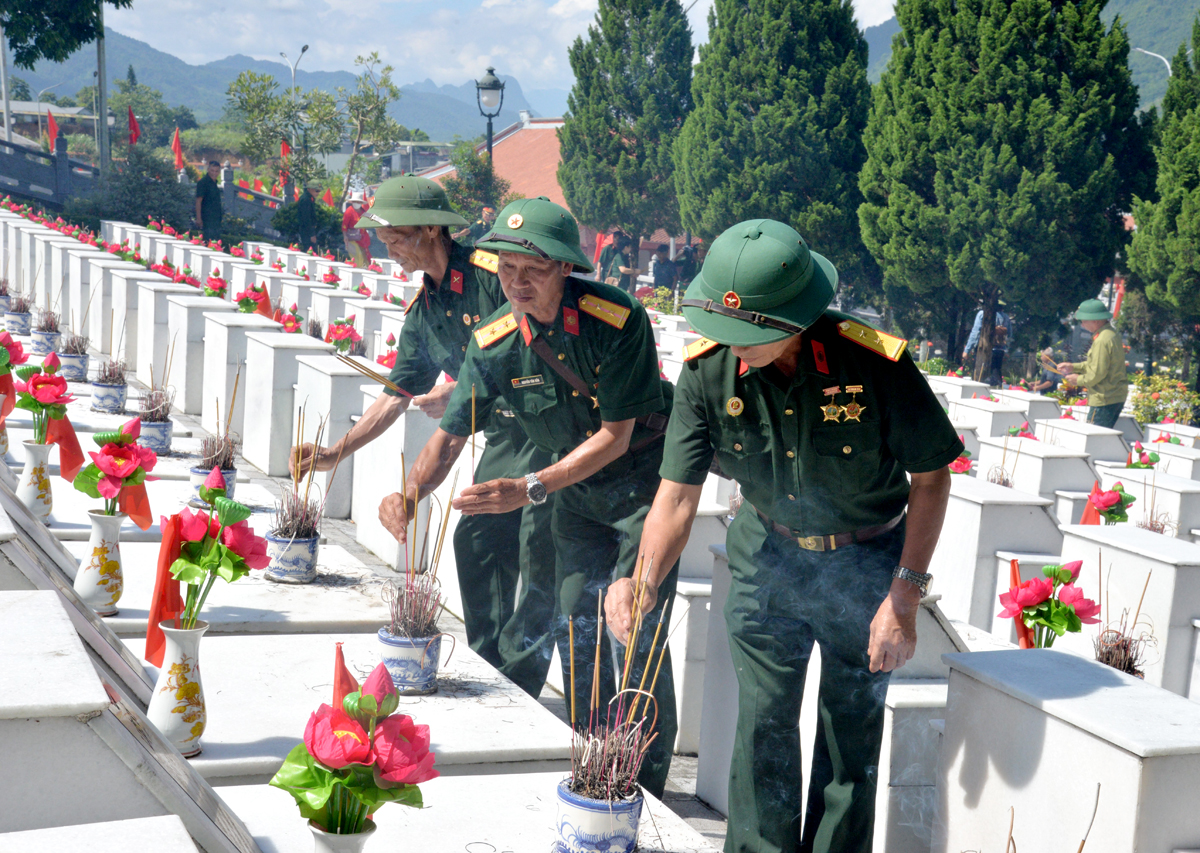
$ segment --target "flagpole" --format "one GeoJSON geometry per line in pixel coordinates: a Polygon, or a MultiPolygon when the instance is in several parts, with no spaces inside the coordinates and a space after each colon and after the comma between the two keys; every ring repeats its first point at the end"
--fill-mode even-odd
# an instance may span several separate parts
{"type": "Polygon", "coordinates": [[[108,108],[104,13],[103,8],[105,0],[96,0],[98,8],[97,69],[98,113],[97,119],[99,132],[99,168],[102,173],[107,170],[110,160],[110,144],[108,124],[108,108]]]}

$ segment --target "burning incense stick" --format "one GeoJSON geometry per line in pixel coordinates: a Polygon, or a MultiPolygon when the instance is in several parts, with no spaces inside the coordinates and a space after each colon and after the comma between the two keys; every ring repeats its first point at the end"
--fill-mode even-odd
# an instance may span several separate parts
{"type": "Polygon", "coordinates": [[[339,353],[335,355],[341,363],[350,367],[370,379],[383,385],[407,398],[412,399],[414,396],[400,387],[387,378],[353,358],[352,358],[339,353]]]}
{"type": "Polygon", "coordinates": [[[476,387],[474,382],[471,387],[471,437],[472,479],[472,485],[474,485],[474,478],[476,451],[476,439],[475,435],[476,429],[476,387]]]}
{"type": "Polygon", "coordinates": [[[576,723],[576,707],[575,674],[574,635],[573,624],[573,617],[569,617],[568,621],[569,635],[569,665],[570,687],[570,710],[572,731],[576,723]]]}

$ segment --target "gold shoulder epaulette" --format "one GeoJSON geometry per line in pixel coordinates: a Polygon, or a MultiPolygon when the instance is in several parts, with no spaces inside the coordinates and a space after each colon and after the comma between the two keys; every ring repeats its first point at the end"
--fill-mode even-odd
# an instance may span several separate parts
{"type": "Polygon", "coordinates": [[[630,314],[630,310],[610,301],[589,294],[580,298],[578,304],[580,310],[617,328],[622,329],[630,314]]]}
{"type": "Polygon", "coordinates": [[[518,328],[518,324],[511,312],[498,320],[478,329],[474,333],[477,345],[481,348],[485,348],[508,335],[518,328]]]}
{"type": "Polygon", "coordinates": [[[898,360],[905,350],[907,344],[907,340],[887,334],[858,322],[850,320],[843,320],[836,325],[841,336],[877,353],[894,362],[898,360]]]}
{"type": "Polygon", "coordinates": [[[425,292],[425,286],[423,282],[421,287],[405,307],[404,312],[403,311],[405,317],[414,307],[425,292]]]}
{"type": "Polygon", "coordinates": [[[483,269],[491,273],[496,274],[498,270],[498,255],[493,253],[477,249],[472,252],[469,259],[470,263],[483,269]]]}
{"type": "Polygon", "coordinates": [[[717,342],[706,338],[701,338],[698,340],[684,347],[684,361],[690,361],[720,345],[717,342]]]}

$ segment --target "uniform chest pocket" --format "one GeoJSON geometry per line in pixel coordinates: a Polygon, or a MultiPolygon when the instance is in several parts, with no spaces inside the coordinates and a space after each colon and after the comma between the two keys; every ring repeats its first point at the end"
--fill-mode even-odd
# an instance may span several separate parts
{"type": "Polygon", "coordinates": [[[513,402],[512,408],[516,412],[531,415],[539,415],[557,404],[557,399],[554,384],[544,377],[518,377],[511,393],[504,395],[513,402]],[[541,384],[523,384],[530,382],[535,382],[538,378],[542,380],[541,384]]]}
{"type": "Polygon", "coordinates": [[[812,439],[815,452],[818,457],[846,460],[858,460],[878,454],[882,443],[879,422],[865,422],[816,427],[812,431],[812,439]]]}

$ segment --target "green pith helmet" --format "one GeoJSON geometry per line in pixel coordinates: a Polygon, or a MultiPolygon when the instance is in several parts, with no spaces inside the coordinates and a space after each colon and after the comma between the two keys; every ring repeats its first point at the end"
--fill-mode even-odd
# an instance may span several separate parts
{"type": "Polygon", "coordinates": [[[753,346],[780,341],[811,326],[831,303],[838,280],[837,270],[826,258],[810,250],[798,232],[782,222],[758,218],[740,223],[726,230],[713,243],[702,268],[688,288],[682,303],[684,316],[698,333],[719,343],[736,346],[753,346]]]}
{"type": "Polygon", "coordinates": [[[359,218],[356,228],[375,228],[389,226],[467,226],[467,221],[452,210],[448,197],[440,185],[429,179],[407,175],[387,179],[376,191],[374,205],[359,218]]]}
{"type": "Polygon", "coordinates": [[[495,252],[512,252],[572,263],[577,271],[591,272],[594,268],[580,249],[578,226],[569,211],[544,197],[514,200],[502,210],[489,232],[476,244],[477,248],[495,252]]]}
{"type": "Polygon", "coordinates": [[[1081,303],[1075,312],[1075,320],[1112,320],[1112,315],[1103,301],[1099,299],[1088,299],[1081,303]]]}

